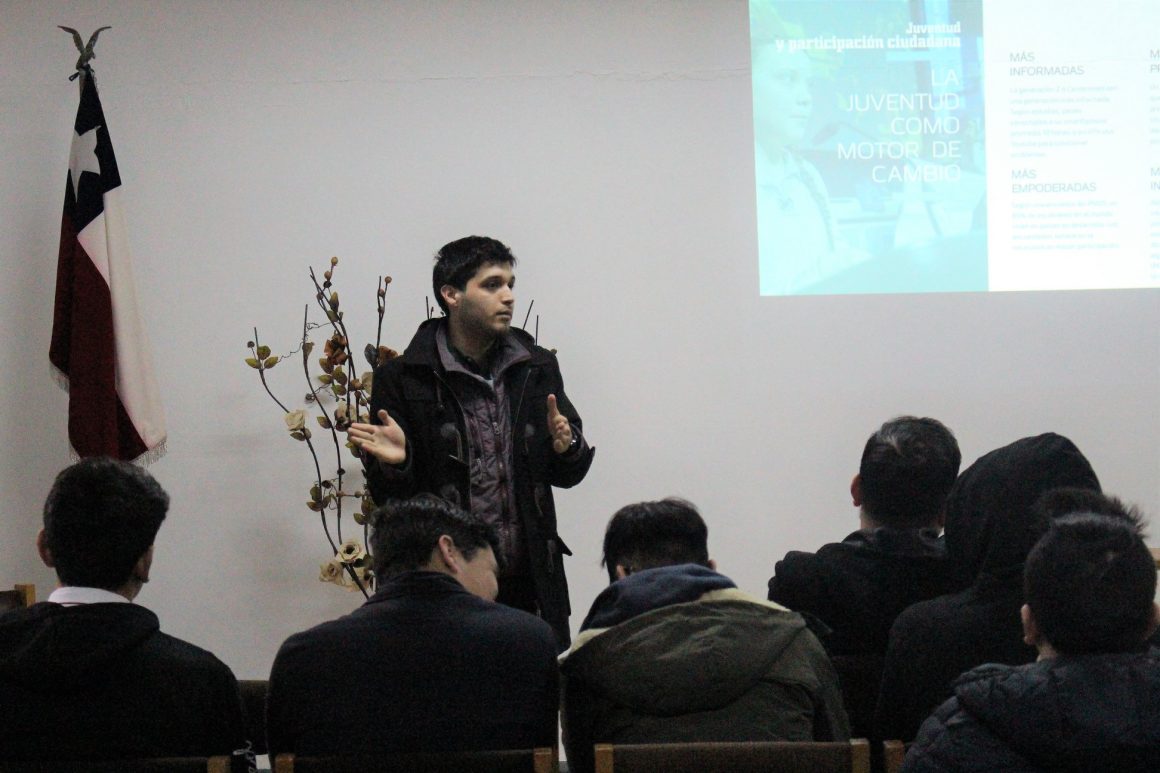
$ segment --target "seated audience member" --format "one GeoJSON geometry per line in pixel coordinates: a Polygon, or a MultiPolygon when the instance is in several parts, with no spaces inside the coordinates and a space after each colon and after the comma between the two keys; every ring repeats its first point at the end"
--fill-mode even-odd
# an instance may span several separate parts
{"type": "Polygon", "coordinates": [[[1022,576],[1026,555],[1050,523],[1048,515],[1035,505],[1045,492],[1065,486],[1100,492],[1098,478],[1087,460],[1070,439],[1051,433],[1025,438],[982,456],[960,476],[947,499],[945,535],[949,560],[966,590],[915,604],[900,614],[892,629],[874,721],[876,738],[913,739],[922,721],[951,694],[952,683],[962,672],[984,663],[1021,664],[1035,660],[1035,649],[1023,643],[1018,613],[1024,602],[1022,576]]]}
{"type": "Polygon", "coordinates": [[[168,509],[169,497],[148,472],[127,463],[105,458],[88,458],[59,473],[46,500],[37,548],[44,563],[55,570],[61,584],[44,602],[0,616],[0,759],[86,760],[248,754],[237,682],[230,670],[211,653],[161,632],[156,614],[132,602],[151,576],[154,540],[168,509]]]}
{"type": "Polygon", "coordinates": [[[892,621],[907,605],[953,591],[944,546],[939,538],[946,497],[958,474],[961,456],[954,434],[936,419],[903,416],[884,423],[866,442],[858,471],[849,486],[854,506],[859,508],[859,528],[839,543],[826,544],[815,553],[792,551],[776,564],[774,577],[769,581],[769,599],[796,611],[820,619],[829,632],[822,631],[822,641],[830,655],[884,654],[892,621]]]}
{"type": "Polygon", "coordinates": [[[267,725],[270,756],[285,752],[312,756],[507,749],[555,746],[557,739],[558,681],[555,638],[548,624],[530,614],[495,603],[500,556],[495,528],[439,498],[426,494],[407,501],[388,503],[374,512],[371,545],[377,588],[375,594],[353,613],[289,637],[276,655],[269,681],[267,725]]]}
{"type": "Polygon", "coordinates": [[[1113,771],[1120,773],[1160,771],[1160,651],[1145,644],[1146,637],[1157,627],[1156,570],[1136,519],[1079,513],[1056,520],[1028,556],[1025,572],[1026,604],[1020,608],[1024,641],[1038,650],[1038,662],[1020,666],[988,664],[969,671],[957,680],[952,697],[927,719],[905,761],[903,771],[1113,771]]]}
{"type": "Polygon", "coordinates": [[[624,506],[609,522],[604,541],[604,560],[611,584],[597,597],[572,648],[560,658],[563,681],[563,731],[570,771],[588,773],[593,769],[593,744],[701,741],[846,740],[850,734],[833,669],[821,645],[800,616],[780,606],[741,593],[730,579],[716,572],[707,552],[707,527],[691,503],[675,499],[624,506]]]}

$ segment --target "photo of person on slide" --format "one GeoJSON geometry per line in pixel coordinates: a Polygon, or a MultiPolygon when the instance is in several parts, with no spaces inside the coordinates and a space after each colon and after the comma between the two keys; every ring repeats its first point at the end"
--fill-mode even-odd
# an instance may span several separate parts
{"type": "Polygon", "coordinates": [[[836,228],[825,183],[814,165],[794,149],[804,138],[812,116],[813,100],[810,87],[813,65],[806,51],[790,52],[775,45],[774,40],[801,36],[801,30],[785,24],[772,6],[755,7],[754,30],[759,29],[764,44],[754,44],[752,70],[757,182],[759,206],[758,219],[761,246],[772,245],[761,253],[762,294],[792,293],[840,270],[850,260],[841,256],[836,241],[836,228]]]}
{"type": "Polygon", "coordinates": [[[852,3],[835,0],[750,0],[750,28],[760,294],[783,295],[986,290],[987,274],[982,79],[982,4],[932,0],[919,6],[881,0],[852,3]]]}

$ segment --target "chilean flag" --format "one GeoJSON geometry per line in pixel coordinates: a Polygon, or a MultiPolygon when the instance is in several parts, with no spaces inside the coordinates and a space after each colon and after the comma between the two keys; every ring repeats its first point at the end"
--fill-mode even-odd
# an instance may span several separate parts
{"type": "Polygon", "coordinates": [[[139,316],[130,255],[121,210],[121,182],[110,138],[92,74],[86,71],[82,76],[80,103],[75,122],[62,219],[50,359],[69,392],[69,437],[72,448],[79,457],[106,455],[125,460],[153,460],[163,453],[166,436],[165,421],[146,337],[139,316]]]}

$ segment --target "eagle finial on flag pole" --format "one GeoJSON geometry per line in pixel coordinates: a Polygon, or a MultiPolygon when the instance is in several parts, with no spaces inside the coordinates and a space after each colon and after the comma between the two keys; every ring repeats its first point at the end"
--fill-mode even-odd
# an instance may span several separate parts
{"type": "Polygon", "coordinates": [[[94,31],[90,37],[87,44],[83,43],[82,38],[76,29],[57,24],[60,29],[70,33],[73,37],[74,43],[80,55],[76,63],[76,71],[68,80],[74,80],[83,72],[90,72],[89,62],[95,57],[94,47],[100,34],[103,30],[111,29],[111,26],[103,26],[94,31]]]}

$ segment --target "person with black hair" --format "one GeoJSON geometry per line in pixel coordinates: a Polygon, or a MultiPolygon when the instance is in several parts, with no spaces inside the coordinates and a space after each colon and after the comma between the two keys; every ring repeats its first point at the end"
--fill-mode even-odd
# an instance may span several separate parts
{"type": "Polygon", "coordinates": [[[499,579],[499,602],[537,614],[553,627],[561,649],[568,647],[570,609],[562,556],[572,554],[557,533],[557,520],[551,487],[573,487],[585,477],[595,453],[583,436],[580,416],[565,393],[555,353],[538,346],[532,336],[512,326],[515,257],[507,246],[494,239],[472,235],[447,244],[437,253],[432,279],[434,294],[445,316],[424,321],[403,354],[375,370],[370,408],[373,423],[353,423],[348,436],[361,450],[370,490],[377,504],[423,492],[434,493],[476,514],[497,529],[506,563],[499,579]]]}
{"type": "Polygon", "coordinates": [[[1036,663],[1019,666],[988,664],[965,673],[955,682],[954,693],[923,725],[902,769],[911,773],[992,770],[1017,771],[1115,771],[1119,773],[1151,773],[1160,769],[1160,651],[1146,644],[1160,614],[1154,601],[1157,577],[1153,558],[1143,542],[1138,515],[1110,516],[1091,513],[1070,514],[1055,521],[1029,554],[1024,572],[1025,602],[1020,612],[1024,641],[1039,652],[1036,663]]]}
{"type": "Polygon", "coordinates": [[[799,614],[740,592],[729,578],[717,572],[707,548],[707,526],[692,503],[672,498],[629,505],[615,513],[606,528],[603,559],[611,583],[595,600],[571,649],[561,658],[563,731],[570,771],[588,773],[593,770],[593,744],[702,741],[846,740],[850,731],[833,669],[821,646],[799,614]]]}
{"type": "Polygon", "coordinates": [[[61,584],[44,602],[0,616],[0,760],[90,760],[159,757],[236,755],[251,763],[237,682],[229,668],[211,653],[160,631],[157,615],[134,601],[153,572],[154,541],[168,510],[169,497],[148,471],[107,457],[89,457],[65,469],[57,477],[47,498],[36,547],[44,563],[55,570],[61,584]]]}
{"type": "Polygon", "coordinates": [[[935,419],[904,416],[885,422],[865,443],[858,472],[850,483],[851,499],[858,510],[859,528],[841,542],[824,545],[815,553],[792,551],[776,564],[774,576],[769,580],[767,598],[824,623],[817,629],[830,655],[884,655],[891,627],[896,617],[909,605],[953,590],[945,549],[939,537],[946,498],[958,474],[962,454],[950,429],[935,419]]]}
{"type": "Polygon", "coordinates": [[[494,528],[480,519],[435,496],[424,493],[408,501],[391,502],[372,513],[371,553],[377,586],[375,594],[353,613],[289,637],[277,652],[270,674],[267,715],[268,746],[272,757],[283,752],[315,756],[531,748],[556,744],[558,689],[555,640],[549,625],[530,614],[495,603],[503,560],[494,528]]]}
{"type": "Polygon", "coordinates": [[[1085,489],[1098,495],[1101,486],[1091,464],[1071,440],[1053,432],[1021,439],[983,455],[959,476],[947,499],[944,538],[958,591],[912,605],[900,614],[891,630],[874,719],[874,737],[912,741],[922,721],[951,694],[953,681],[962,673],[983,663],[1024,664],[1035,659],[1035,649],[1023,643],[1018,614],[1024,600],[1022,579],[1025,559],[1054,516],[1066,514],[1069,494],[1055,500],[1043,497],[1057,488],[1085,489]]]}

